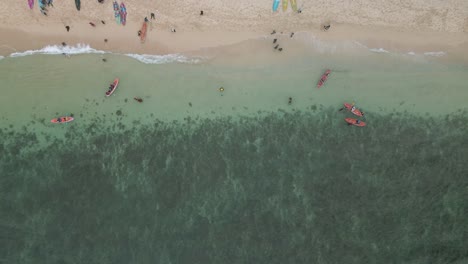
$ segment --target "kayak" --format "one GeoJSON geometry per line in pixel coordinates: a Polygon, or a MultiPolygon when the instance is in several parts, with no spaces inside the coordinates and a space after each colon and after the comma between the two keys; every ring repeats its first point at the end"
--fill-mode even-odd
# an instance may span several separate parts
{"type": "Polygon", "coordinates": [[[331,72],[330,68],[329,70],[328,68],[323,75],[322,75],[320,80],[319,81],[317,85],[317,88],[319,88],[327,81],[328,77],[331,72]]]}
{"type": "Polygon", "coordinates": [[[28,0],[28,4],[31,10],[32,8],[33,10],[34,4],[34,0],[28,0]]]}
{"type": "Polygon", "coordinates": [[[121,3],[120,8],[120,16],[121,24],[125,26],[126,22],[126,18],[127,14],[125,5],[123,4],[125,3],[121,3]]]}
{"type": "Polygon", "coordinates": [[[344,107],[349,111],[357,116],[363,117],[363,113],[358,109],[354,107],[354,105],[348,103],[344,103],[344,107]]]}
{"type": "Polygon", "coordinates": [[[289,0],[282,0],[282,5],[283,11],[287,11],[288,3],[289,0]]]}
{"type": "Polygon", "coordinates": [[[43,3],[43,0],[38,0],[38,4],[41,11],[42,10],[45,8],[45,0],[43,3]]]}
{"type": "Polygon", "coordinates": [[[119,24],[121,23],[120,10],[119,5],[116,0],[115,2],[114,0],[113,5],[114,13],[116,22],[119,24]]]}
{"type": "Polygon", "coordinates": [[[144,43],[146,39],[147,27],[147,22],[145,21],[142,26],[141,31],[140,37],[141,41],[141,43],[144,43]]]}
{"type": "Polygon", "coordinates": [[[112,95],[117,88],[119,83],[119,78],[116,78],[110,86],[108,90],[109,91],[106,91],[105,95],[108,96],[112,95]]]}
{"type": "Polygon", "coordinates": [[[357,119],[351,118],[345,118],[345,121],[350,125],[352,125],[362,127],[366,126],[366,123],[357,119]]]}
{"type": "Polygon", "coordinates": [[[80,11],[81,5],[81,1],[79,0],[75,0],[75,5],[77,10],[80,11]]]}
{"type": "Polygon", "coordinates": [[[65,116],[63,117],[55,118],[50,121],[53,123],[67,123],[73,121],[74,119],[73,117],[65,116]]]}

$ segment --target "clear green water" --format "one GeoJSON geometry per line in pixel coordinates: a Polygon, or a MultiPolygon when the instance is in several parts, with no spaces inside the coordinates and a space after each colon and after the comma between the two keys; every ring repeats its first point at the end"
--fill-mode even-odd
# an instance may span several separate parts
{"type": "Polygon", "coordinates": [[[383,54],[335,56],[296,52],[272,55],[263,51],[247,54],[234,51],[199,64],[176,64],[148,65],[123,56],[107,55],[108,63],[102,63],[100,55],[80,55],[71,57],[38,55],[0,60],[0,119],[0,262],[9,263],[465,263],[468,259],[468,165],[467,81],[466,65],[442,64],[432,60],[422,61],[383,54]],[[354,101],[366,112],[368,127],[347,127],[342,119],[350,114],[337,111],[344,101],[354,101]],[[69,124],[51,125],[50,118],[72,112],[77,120],[69,124]],[[122,80],[113,97],[104,98],[105,87],[117,76],[122,80]],[[325,68],[334,70],[326,85],[318,90],[314,86],[325,68]],[[132,100],[135,95],[145,99],[141,105],[132,100]],[[217,89],[220,85],[226,89],[222,95],[217,89]],[[293,105],[287,105],[288,97],[293,97],[293,105]]]}

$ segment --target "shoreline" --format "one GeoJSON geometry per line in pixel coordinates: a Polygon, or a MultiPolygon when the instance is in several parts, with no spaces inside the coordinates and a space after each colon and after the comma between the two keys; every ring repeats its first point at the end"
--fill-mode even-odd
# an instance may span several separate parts
{"type": "MultiPolygon", "coordinates": [[[[160,55],[179,53],[196,53],[206,49],[234,45],[248,40],[275,37],[271,32],[247,31],[233,31],[229,32],[223,31],[188,31],[166,32],[156,29],[149,31],[147,41],[142,44],[136,34],[139,28],[132,26],[120,27],[116,25],[109,25],[93,28],[88,25],[75,26],[67,33],[61,25],[56,25],[45,31],[40,27],[29,27],[27,31],[17,28],[0,27],[0,35],[5,37],[0,43],[0,56],[7,56],[15,52],[23,52],[29,50],[38,50],[50,45],[59,45],[63,42],[70,46],[74,46],[78,44],[86,44],[95,49],[109,52],[160,55]],[[103,39],[108,39],[107,44],[103,39]]],[[[377,26],[361,26],[345,24],[334,24],[332,30],[325,32],[316,29],[319,25],[314,26],[308,29],[302,29],[295,32],[308,34],[319,41],[334,42],[355,41],[370,49],[401,53],[410,53],[445,52],[444,59],[462,62],[468,62],[468,34],[464,33],[434,32],[421,32],[399,31],[392,28],[377,26]]],[[[285,31],[283,35],[277,30],[277,36],[285,38],[291,32],[285,31]]]]}

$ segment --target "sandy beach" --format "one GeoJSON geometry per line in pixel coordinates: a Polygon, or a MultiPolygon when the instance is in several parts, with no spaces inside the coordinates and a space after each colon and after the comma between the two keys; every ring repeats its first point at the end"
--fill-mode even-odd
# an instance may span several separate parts
{"type": "Polygon", "coordinates": [[[118,25],[114,19],[112,1],[108,0],[101,4],[93,0],[82,0],[80,12],[76,9],[73,1],[64,2],[56,1],[53,7],[48,7],[47,17],[41,14],[37,2],[32,10],[25,0],[12,2],[0,1],[0,54],[4,56],[16,51],[39,49],[47,45],[55,45],[65,42],[70,45],[84,43],[101,50],[131,53],[162,54],[194,51],[204,48],[233,44],[249,39],[269,36],[272,30],[285,33],[294,32],[308,32],[321,39],[328,40],[355,40],[370,47],[391,50],[431,52],[438,51],[457,53],[458,58],[468,59],[468,2],[461,0],[427,2],[422,0],[402,4],[398,1],[338,1],[298,1],[298,6],[303,12],[297,13],[288,8],[287,12],[279,8],[277,12],[272,12],[272,0],[247,1],[179,0],[169,2],[125,0],[128,14],[126,26],[118,25]],[[140,43],[137,33],[145,17],[149,17],[152,12],[156,14],[156,19],[151,21],[147,39],[144,45],[140,43]],[[325,23],[329,23],[333,26],[326,32],[321,31],[321,26],[325,23]],[[65,28],[66,24],[71,27],[68,33],[65,28]],[[93,22],[97,27],[91,27],[88,22],[93,22]],[[204,15],[200,16],[200,10],[204,10],[204,15]],[[176,33],[171,32],[172,27],[176,29],[176,33]]]}

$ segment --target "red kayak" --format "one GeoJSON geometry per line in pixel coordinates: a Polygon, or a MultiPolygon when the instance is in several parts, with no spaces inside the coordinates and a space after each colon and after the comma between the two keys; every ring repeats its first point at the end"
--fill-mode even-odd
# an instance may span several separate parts
{"type": "Polygon", "coordinates": [[[366,126],[366,123],[357,119],[351,118],[345,118],[345,121],[350,125],[352,125],[362,127],[366,126]]]}
{"type": "Polygon", "coordinates": [[[109,87],[108,91],[105,92],[106,96],[108,96],[112,95],[115,90],[117,89],[119,82],[119,78],[116,78],[113,82],[109,87]]]}
{"type": "Polygon", "coordinates": [[[352,104],[346,103],[344,103],[344,107],[349,111],[354,114],[361,117],[363,116],[363,113],[352,104]]]}
{"type": "Polygon", "coordinates": [[[327,81],[328,77],[331,72],[330,68],[329,70],[328,68],[323,75],[322,75],[320,80],[319,81],[317,85],[317,88],[319,88],[327,81]]]}
{"type": "Polygon", "coordinates": [[[55,118],[50,121],[53,123],[67,123],[72,121],[75,119],[72,117],[65,116],[63,117],[55,118]]]}

